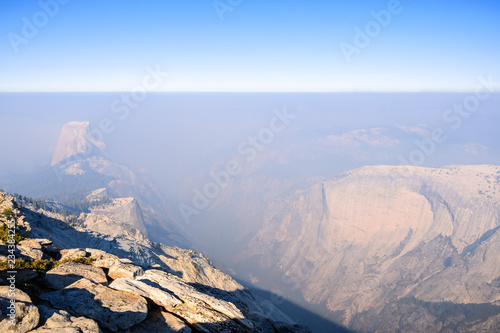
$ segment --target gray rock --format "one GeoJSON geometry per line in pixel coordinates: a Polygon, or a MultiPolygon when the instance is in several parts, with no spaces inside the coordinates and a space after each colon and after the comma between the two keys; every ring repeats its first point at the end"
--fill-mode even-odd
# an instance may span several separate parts
{"type": "Polygon", "coordinates": [[[76,317],[72,316],[67,312],[63,310],[57,310],[42,306],[38,307],[40,314],[40,322],[45,324],[32,332],[67,332],[90,333],[102,333],[97,323],[91,319],[83,317],[76,317]]]}
{"type": "Polygon", "coordinates": [[[27,260],[35,260],[48,259],[49,257],[39,249],[28,247],[29,246],[18,245],[17,248],[20,254],[20,258],[27,260]]]}
{"type": "Polygon", "coordinates": [[[213,309],[219,312],[249,328],[253,328],[253,325],[249,322],[235,305],[229,301],[222,299],[228,295],[227,293],[221,293],[215,297],[209,294],[200,292],[190,285],[187,284],[179,278],[173,275],[157,270],[149,270],[142,276],[137,279],[141,281],[150,281],[158,283],[161,287],[174,293],[178,297],[185,302],[195,304],[201,301],[213,309]]]}
{"type": "Polygon", "coordinates": [[[38,241],[40,245],[44,246],[48,246],[53,245],[53,242],[51,240],[47,239],[42,239],[38,238],[33,240],[38,241]]]}
{"type": "MultiPolygon", "coordinates": [[[[15,283],[18,284],[30,281],[39,277],[39,273],[35,270],[25,269],[19,269],[15,275],[15,283]]],[[[7,281],[6,279],[12,276],[7,272],[9,271],[0,271],[0,277],[3,281],[7,281]]],[[[9,284],[6,282],[1,282],[0,280],[0,284],[9,284]]]]}
{"type": "Polygon", "coordinates": [[[191,329],[186,325],[186,323],[170,313],[160,310],[156,310],[150,312],[145,320],[137,325],[134,326],[127,330],[127,333],[141,333],[145,332],[158,333],[191,333],[191,329]]]}
{"type": "Polygon", "coordinates": [[[236,329],[252,329],[253,325],[241,312],[234,304],[221,298],[217,298],[205,293],[200,292],[177,277],[166,272],[155,270],[149,270],[135,280],[128,278],[115,280],[110,287],[136,292],[141,292],[144,296],[165,307],[165,309],[177,315],[201,331],[219,332],[228,329],[228,325],[236,329]],[[176,302],[172,303],[170,294],[174,294],[176,302]],[[168,297],[167,304],[159,297],[168,297]],[[178,300],[182,301],[180,305],[178,300]]]}
{"type": "Polygon", "coordinates": [[[116,255],[110,254],[104,251],[96,249],[86,248],[85,250],[91,259],[93,260],[92,265],[103,268],[109,268],[114,265],[118,258],[116,255]]]}
{"type": "Polygon", "coordinates": [[[34,239],[26,239],[19,242],[19,245],[29,247],[36,249],[42,249],[42,248],[41,244],[34,239]]]}
{"type": "Polygon", "coordinates": [[[140,267],[132,264],[124,263],[118,260],[116,260],[114,264],[109,268],[108,276],[112,278],[113,279],[123,278],[127,277],[134,278],[138,276],[140,276],[144,274],[144,270],[140,267]]]}
{"type": "Polygon", "coordinates": [[[195,255],[193,251],[178,248],[168,247],[162,244],[153,244],[153,248],[157,254],[161,254],[160,259],[168,266],[167,271],[180,277],[187,282],[197,283],[219,289],[231,292],[238,290],[244,290],[245,288],[231,277],[217,269],[213,265],[207,257],[200,253],[196,253],[195,255]]]}
{"type": "Polygon", "coordinates": [[[43,251],[51,256],[56,257],[60,255],[60,250],[61,252],[62,248],[52,245],[49,245],[44,247],[43,251]]]}
{"type": "Polygon", "coordinates": [[[19,289],[14,289],[14,293],[9,290],[9,286],[0,286],[0,309],[1,313],[0,322],[0,332],[9,332],[15,330],[17,332],[29,332],[37,326],[39,321],[39,313],[37,307],[33,305],[29,296],[19,289]],[[13,310],[8,308],[12,305],[11,300],[15,300],[13,310]],[[13,318],[9,317],[10,312],[14,313],[13,318]],[[12,325],[13,322],[15,326],[12,325]]]}
{"type": "Polygon", "coordinates": [[[87,254],[85,250],[84,249],[80,249],[76,248],[78,249],[65,249],[60,251],[61,258],[59,259],[61,260],[70,259],[85,258],[87,254]]]}
{"type": "Polygon", "coordinates": [[[82,279],[62,289],[54,292],[41,295],[40,298],[50,302],[55,308],[65,310],[75,316],[84,316],[96,320],[99,325],[112,331],[116,331],[120,329],[125,330],[143,321],[147,316],[148,311],[146,299],[136,294],[117,291],[105,286],[93,282],[86,279],[82,279]]]}
{"type": "Polygon", "coordinates": [[[37,249],[41,249],[45,246],[47,246],[52,245],[52,241],[51,241],[47,239],[25,239],[21,241],[20,240],[19,245],[26,246],[37,249]]]}
{"type": "Polygon", "coordinates": [[[110,198],[109,202],[90,209],[90,213],[85,215],[85,221],[83,225],[86,229],[95,231],[104,234],[112,236],[120,236],[122,235],[142,241],[147,240],[147,233],[141,208],[137,201],[132,197],[126,198],[110,198]]]}
{"type": "Polygon", "coordinates": [[[131,278],[119,278],[114,281],[110,284],[110,288],[117,290],[135,293],[149,299],[158,305],[166,307],[173,307],[183,303],[181,300],[164,289],[163,289],[158,286],[152,285],[149,280],[141,281],[135,280],[131,278]]]}
{"type": "Polygon", "coordinates": [[[69,261],[47,272],[45,276],[45,281],[48,287],[55,289],[61,289],[83,278],[85,278],[95,283],[98,283],[103,285],[107,285],[107,281],[105,273],[101,268],[89,265],[69,261]]]}
{"type": "Polygon", "coordinates": [[[39,277],[39,275],[37,271],[35,270],[25,269],[21,269],[23,270],[18,270],[16,274],[16,283],[22,283],[30,281],[39,277]]]}

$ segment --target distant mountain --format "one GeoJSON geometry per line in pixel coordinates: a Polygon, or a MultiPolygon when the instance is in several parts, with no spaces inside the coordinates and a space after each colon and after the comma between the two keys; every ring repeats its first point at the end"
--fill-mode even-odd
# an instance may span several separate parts
{"type": "Polygon", "coordinates": [[[74,121],[64,125],[61,131],[56,148],[53,155],[51,165],[54,165],[63,161],[73,156],[78,155],[86,156],[91,154],[95,155],[103,152],[105,146],[103,142],[93,139],[91,131],[89,121],[81,122],[74,121]]]}
{"type": "Polygon", "coordinates": [[[253,269],[253,276],[259,277],[258,271],[278,269],[285,274],[281,281],[281,287],[299,291],[310,304],[324,304],[330,312],[329,317],[351,329],[368,332],[449,332],[500,331],[500,201],[500,166],[472,165],[437,168],[377,166],[357,169],[298,190],[287,191],[261,208],[263,223],[239,259],[244,263],[258,260],[260,269],[253,269]]]}
{"type": "Polygon", "coordinates": [[[92,129],[88,121],[78,122],[74,121],[64,125],[61,131],[56,148],[53,155],[51,166],[32,174],[10,179],[3,187],[7,190],[28,196],[38,198],[54,199],[64,204],[73,203],[83,203],[89,200],[88,196],[98,191],[105,194],[110,200],[103,206],[94,209],[87,219],[86,226],[93,230],[115,234],[121,232],[130,236],[135,234],[139,237],[149,236],[152,240],[160,242],[182,246],[188,246],[189,242],[186,238],[185,234],[169,212],[160,191],[145,171],[137,173],[125,166],[110,160],[105,153],[105,144],[92,136],[92,129]]]}

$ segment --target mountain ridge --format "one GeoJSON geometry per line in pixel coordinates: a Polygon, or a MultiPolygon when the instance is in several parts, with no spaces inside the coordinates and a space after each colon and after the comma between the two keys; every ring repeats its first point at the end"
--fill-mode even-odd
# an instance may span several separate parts
{"type": "MultiPolygon", "coordinates": [[[[31,296],[18,289],[16,293],[22,296],[15,320],[19,332],[37,332],[56,327],[86,332],[121,331],[130,329],[134,332],[146,331],[145,327],[162,327],[165,331],[200,332],[309,332],[306,328],[296,325],[285,315],[268,303],[261,303],[246,289],[229,276],[216,269],[206,257],[199,253],[150,242],[146,240],[142,242],[122,236],[113,237],[85,230],[77,230],[61,220],[63,216],[53,212],[49,218],[41,208],[34,212],[32,207],[21,207],[9,196],[0,192],[0,223],[5,226],[8,220],[15,220],[17,232],[25,239],[20,240],[16,254],[19,266],[16,275],[19,283],[23,280],[24,286],[31,296]],[[29,263],[41,266],[34,270],[23,268],[29,263]],[[47,270],[41,263],[58,266],[47,270]],[[61,320],[60,315],[67,319],[61,320]]],[[[9,302],[7,287],[0,287],[0,303],[9,302]]],[[[3,307],[0,328],[9,329],[9,319],[4,317],[6,311],[3,307]]],[[[0,244],[0,261],[8,260],[5,255],[7,246],[0,244]]]]}
{"type": "MultiPolygon", "coordinates": [[[[453,304],[494,304],[500,300],[500,291],[493,282],[500,274],[498,262],[493,255],[499,251],[496,245],[500,223],[500,167],[492,165],[471,165],[434,168],[403,166],[369,166],[349,171],[270,202],[264,213],[264,224],[243,253],[246,258],[257,256],[264,267],[279,266],[287,280],[299,288],[307,302],[325,303],[338,322],[352,329],[372,332],[378,325],[371,326],[368,317],[377,322],[388,304],[396,304],[407,297],[415,297],[418,302],[411,306],[420,310],[422,317],[415,322],[429,322],[421,319],[428,315],[437,331],[444,330],[447,324],[436,316],[421,308],[422,304],[449,302],[453,304]],[[268,254],[265,249],[272,249],[268,254]]],[[[391,332],[399,330],[397,312],[392,312],[381,331],[391,332]]],[[[500,325],[494,321],[489,325],[500,325]]]]}

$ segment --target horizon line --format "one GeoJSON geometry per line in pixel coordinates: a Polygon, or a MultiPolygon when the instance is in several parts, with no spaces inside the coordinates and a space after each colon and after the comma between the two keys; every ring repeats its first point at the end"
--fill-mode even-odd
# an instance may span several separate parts
{"type": "MultiPolygon", "coordinates": [[[[325,91],[248,91],[244,90],[240,91],[230,91],[222,90],[220,91],[216,90],[212,91],[206,90],[173,90],[169,91],[147,91],[148,94],[171,93],[265,93],[276,94],[283,93],[281,94],[300,93],[314,94],[316,93],[320,94],[337,93],[474,93],[474,90],[421,90],[409,91],[397,90],[393,91],[389,90],[379,91],[362,90],[356,91],[349,90],[325,91]]],[[[118,90],[96,91],[87,90],[67,91],[0,91],[0,94],[12,94],[17,93],[21,94],[26,93],[131,93],[127,90],[118,90]]],[[[491,94],[498,94],[500,91],[496,91],[491,94]]]]}

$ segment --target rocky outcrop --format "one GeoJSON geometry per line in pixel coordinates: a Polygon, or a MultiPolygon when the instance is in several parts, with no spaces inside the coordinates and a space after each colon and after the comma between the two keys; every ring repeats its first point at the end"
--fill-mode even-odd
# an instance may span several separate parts
{"type": "MultiPolygon", "coordinates": [[[[122,236],[110,236],[86,230],[81,228],[77,229],[67,224],[56,218],[51,218],[32,211],[26,208],[23,212],[30,221],[31,233],[31,237],[43,238],[47,238],[51,239],[55,247],[71,251],[62,251],[62,258],[72,258],[81,257],[88,254],[85,249],[89,248],[104,251],[106,256],[113,255],[123,258],[127,258],[139,266],[150,266],[156,264],[162,265],[162,261],[158,257],[151,249],[151,243],[147,241],[139,241],[122,236]]],[[[162,267],[167,267],[164,263],[162,267]]]]}
{"type": "MultiPolygon", "coordinates": [[[[21,245],[17,245],[15,251],[17,259],[18,258],[28,260],[45,259],[49,258],[48,256],[44,254],[44,252],[37,248],[33,248],[28,246],[21,245]]],[[[4,257],[5,258],[10,254],[9,250],[8,245],[0,245],[0,256],[4,257]]]]}
{"type": "MultiPolygon", "coordinates": [[[[292,320],[271,305],[259,303],[251,293],[229,276],[216,269],[206,257],[199,253],[145,241],[140,242],[126,237],[112,237],[93,232],[78,230],[57,219],[24,208],[17,212],[15,219],[24,221],[30,229],[22,246],[39,251],[50,260],[28,260],[22,264],[36,265],[36,270],[18,270],[30,274],[26,288],[35,295],[35,304],[27,297],[18,302],[19,310],[16,314],[18,323],[28,331],[43,332],[98,332],[102,331],[130,332],[303,332],[304,328],[295,325],[292,320]],[[38,311],[42,317],[38,321],[38,311]]],[[[0,202],[13,202],[8,197],[0,193],[0,202]]]]}
{"type": "Polygon", "coordinates": [[[145,332],[166,333],[191,333],[192,331],[186,324],[186,323],[170,313],[160,310],[155,310],[148,313],[148,317],[144,321],[137,325],[131,328],[126,332],[131,333],[141,333],[145,332]]]}
{"type": "Polygon", "coordinates": [[[40,314],[39,316],[38,308],[32,304],[31,299],[25,292],[15,288],[10,288],[10,286],[0,286],[0,332],[7,332],[12,331],[12,328],[15,327],[16,332],[28,332],[34,329],[38,325],[40,314]]]}
{"type": "Polygon", "coordinates": [[[168,307],[172,307],[183,303],[183,301],[166,290],[147,283],[143,281],[140,281],[129,278],[121,278],[114,281],[110,284],[110,287],[117,290],[125,291],[135,293],[144,297],[150,300],[160,306],[168,307]]]}
{"type": "Polygon", "coordinates": [[[50,240],[46,239],[26,239],[19,242],[19,245],[22,246],[28,247],[34,249],[40,249],[40,250],[45,246],[53,245],[52,244],[52,242],[50,240]]]}
{"type": "Polygon", "coordinates": [[[161,259],[168,267],[168,271],[182,277],[184,281],[196,283],[231,292],[244,289],[242,286],[228,275],[215,268],[212,263],[207,257],[200,253],[196,253],[190,250],[186,250],[164,246],[163,244],[153,244],[155,252],[161,254],[161,259]]]}
{"type": "MultiPolygon", "coordinates": [[[[36,270],[30,269],[19,269],[21,270],[16,270],[15,279],[16,284],[21,284],[30,281],[39,277],[40,275],[36,270]]],[[[10,274],[6,271],[1,272],[0,270],[0,276],[5,280],[10,277],[10,274]]]]}
{"type": "Polygon", "coordinates": [[[118,259],[117,255],[113,255],[101,250],[88,248],[84,250],[86,254],[93,262],[93,266],[104,268],[108,269],[113,266],[118,259]]]}
{"type": "Polygon", "coordinates": [[[168,273],[156,270],[148,270],[145,274],[139,277],[135,281],[129,278],[117,279],[109,287],[119,290],[134,292],[138,293],[160,305],[170,312],[179,316],[198,329],[203,330],[204,325],[210,324],[213,329],[218,329],[217,323],[225,323],[233,320],[247,329],[252,329],[253,325],[232,302],[224,300],[225,298],[235,300],[229,294],[219,290],[217,297],[204,293],[199,292],[193,287],[185,283],[180,279],[168,273]]]}
{"type": "Polygon", "coordinates": [[[87,256],[87,252],[83,249],[79,248],[75,248],[73,249],[61,249],[59,252],[60,256],[60,260],[72,260],[86,257],[87,256]]]}
{"type": "Polygon", "coordinates": [[[41,295],[40,298],[49,302],[56,308],[66,311],[76,316],[81,316],[96,320],[101,326],[115,332],[120,329],[125,330],[143,321],[146,317],[148,312],[146,299],[136,294],[117,291],[105,286],[98,284],[86,279],[81,279],[63,289],[41,295]]]}
{"type": "Polygon", "coordinates": [[[144,270],[140,267],[129,263],[124,263],[119,260],[116,260],[109,268],[108,274],[110,278],[115,279],[117,279],[127,277],[134,278],[138,276],[140,276],[144,274],[144,270]]]}
{"type": "Polygon", "coordinates": [[[67,312],[63,310],[55,310],[39,304],[38,308],[40,313],[40,322],[44,325],[30,332],[43,333],[70,332],[93,333],[102,333],[97,323],[91,319],[83,317],[76,317],[72,316],[67,312]]]}
{"type": "Polygon", "coordinates": [[[147,239],[147,231],[144,222],[142,211],[137,201],[133,198],[110,198],[108,203],[97,206],[91,209],[90,213],[86,215],[85,220],[82,225],[85,229],[95,231],[112,236],[123,235],[133,238],[143,240],[147,239]]]}
{"type": "Polygon", "coordinates": [[[43,259],[47,259],[49,258],[46,254],[44,257],[44,253],[40,249],[22,245],[18,245],[17,249],[19,252],[19,257],[24,259],[31,260],[36,259],[40,260],[43,259]]]}
{"type": "Polygon", "coordinates": [[[106,276],[104,272],[101,268],[89,265],[82,264],[76,262],[70,261],[65,263],[64,263],[53,269],[48,271],[45,276],[45,282],[48,287],[54,289],[61,289],[66,287],[83,278],[84,278],[98,284],[106,285],[108,284],[106,276]]]}

